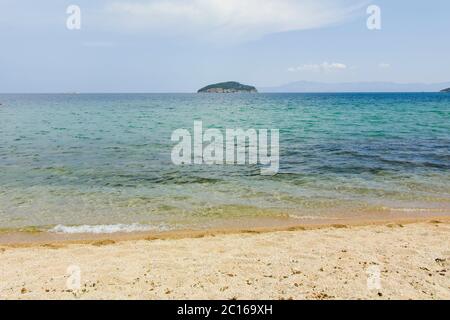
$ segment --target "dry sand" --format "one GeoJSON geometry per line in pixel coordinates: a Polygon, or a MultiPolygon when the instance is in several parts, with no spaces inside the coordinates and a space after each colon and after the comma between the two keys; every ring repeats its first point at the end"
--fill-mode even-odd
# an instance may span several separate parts
{"type": "Polygon", "coordinates": [[[210,235],[200,238],[112,241],[100,241],[89,243],[70,243],[38,244],[23,246],[0,246],[0,299],[450,299],[450,221],[441,218],[440,223],[433,221],[401,225],[397,223],[360,226],[334,226],[309,230],[304,230],[210,235]],[[68,272],[76,271],[78,266],[81,274],[81,289],[72,291],[67,288],[68,272]],[[380,276],[378,284],[377,277],[378,271],[380,276]]]}

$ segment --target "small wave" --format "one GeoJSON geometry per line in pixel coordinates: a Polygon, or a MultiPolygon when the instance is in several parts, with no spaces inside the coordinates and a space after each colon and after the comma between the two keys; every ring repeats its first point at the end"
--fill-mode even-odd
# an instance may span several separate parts
{"type": "Polygon", "coordinates": [[[289,217],[295,219],[312,220],[338,220],[339,218],[334,217],[316,216],[306,215],[302,215],[288,214],[289,217]]]}
{"type": "Polygon", "coordinates": [[[58,225],[48,231],[55,233],[78,234],[87,233],[98,234],[106,234],[123,232],[124,233],[138,232],[153,231],[161,231],[168,230],[168,228],[164,226],[155,226],[145,225],[134,223],[136,224],[124,224],[102,225],[86,225],[74,226],[58,225]]]}
{"type": "Polygon", "coordinates": [[[445,212],[445,209],[431,208],[396,208],[382,207],[383,210],[386,210],[394,212],[445,212]]]}

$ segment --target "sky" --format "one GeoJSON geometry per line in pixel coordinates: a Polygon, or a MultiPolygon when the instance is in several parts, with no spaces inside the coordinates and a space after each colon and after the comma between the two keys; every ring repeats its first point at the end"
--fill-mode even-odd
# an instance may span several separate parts
{"type": "Polygon", "coordinates": [[[64,1],[42,0],[0,0],[0,92],[191,92],[211,83],[234,80],[259,87],[272,87],[296,81],[343,82],[378,81],[434,83],[450,81],[449,0],[422,1],[418,0],[197,0],[76,0],[64,1]],[[366,26],[369,15],[366,10],[371,4],[380,7],[381,29],[372,31],[366,26]],[[81,12],[80,29],[67,29],[67,20],[73,17],[66,9],[72,5],[78,6],[81,12]]]}

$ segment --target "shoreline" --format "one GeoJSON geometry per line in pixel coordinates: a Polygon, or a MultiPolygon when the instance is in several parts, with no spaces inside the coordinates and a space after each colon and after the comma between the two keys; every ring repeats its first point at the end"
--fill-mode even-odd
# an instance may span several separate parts
{"type": "Polygon", "coordinates": [[[381,218],[369,218],[365,219],[357,218],[353,218],[329,220],[312,220],[308,221],[302,220],[302,223],[298,223],[298,219],[293,219],[285,220],[283,224],[268,226],[253,226],[238,227],[234,226],[230,227],[197,229],[184,229],[165,231],[150,231],[128,232],[104,233],[95,234],[93,233],[80,233],[76,234],[58,233],[54,233],[46,231],[12,231],[0,232],[0,247],[27,247],[51,245],[55,246],[73,244],[95,244],[102,245],[126,241],[151,240],[168,240],[192,238],[201,238],[209,236],[213,236],[240,234],[256,234],[289,231],[294,231],[317,230],[329,228],[343,228],[386,225],[393,224],[404,224],[427,223],[450,223],[450,216],[445,215],[441,216],[413,217],[381,218]]]}
{"type": "Polygon", "coordinates": [[[450,219],[439,218],[425,221],[380,222],[362,225],[333,225],[303,229],[265,232],[215,233],[199,235],[187,234],[176,237],[160,238],[123,239],[119,241],[87,241],[72,243],[8,246],[0,245],[1,299],[208,299],[212,300],[221,299],[298,299],[302,300],[355,299],[450,299],[450,250],[448,246],[450,231],[450,219]],[[70,287],[74,269],[81,276],[77,288],[70,287]]]}

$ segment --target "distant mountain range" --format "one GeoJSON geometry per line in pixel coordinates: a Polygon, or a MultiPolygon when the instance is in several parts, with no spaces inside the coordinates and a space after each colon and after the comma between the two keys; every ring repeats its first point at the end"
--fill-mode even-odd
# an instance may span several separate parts
{"type": "Polygon", "coordinates": [[[309,92],[313,93],[320,92],[394,92],[438,92],[445,88],[450,88],[450,82],[442,83],[434,83],[430,84],[424,83],[405,83],[383,82],[358,82],[336,83],[327,83],[303,81],[298,81],[275,87],[262,87],[257,89],[261,92],[309,92]]]}

